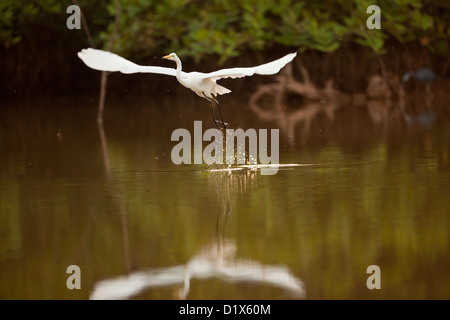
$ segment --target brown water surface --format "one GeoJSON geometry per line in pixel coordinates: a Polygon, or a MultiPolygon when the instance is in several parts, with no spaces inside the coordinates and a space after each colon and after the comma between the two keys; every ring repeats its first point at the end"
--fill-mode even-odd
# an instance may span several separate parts
{"type": "Polygon", "coordinates": [[[96,103],[74,101],[13,103],[0,108],[0,299],[87,299],[92,298],[179,299],[450,299],[450,240],[450,128],[438,117],[423,121],[419,118],[393,117],[377,105],[340,108],[314,106],[290,107],[293,111],[286,121],[263,122],[242,102],[227,100],[223,105],[224,116],[233,128],[280,128],[280,163],[294,165],[281,167],[276,175],[261,175],[259,169],[221,170],[229,167],[198,165],[173,165],[171,133],[179,127],[193,131],[193,120],[202,120],[204,129],[213,127],[207,104],[199,99],[179,101],[168,96],[153,100],[133,102],[111,100],[106,106],[104,129],[96,127],[96,103]],[[81,290],[69,290],[66,285],[69,265],[78,265],[81,271],[81,290]],[[366,285],[369,265],[378,265],[381,271],[381,289],[369,290],[366,285]]]}

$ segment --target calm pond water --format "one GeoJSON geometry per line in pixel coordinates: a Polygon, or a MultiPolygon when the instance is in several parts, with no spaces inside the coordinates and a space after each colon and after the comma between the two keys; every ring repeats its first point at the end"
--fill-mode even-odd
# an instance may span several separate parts
{"type": "Polygon", "coordinates": [[[170,98],[138,102],[116,101],[109,97],[105,112],[104,131],[96,125],[96,99],[83,102],[72,99],[9,104],[0,108],[0,299],[11,299],[286,299],[450,299],[449,255],[450,197],[450,130],[446,122],[439,119],[419,125],[408,124],[405,117],[394,118],[375,106],[330,109],[318,106],[303,106],[282,122],[262,121],[243,103],[227,99],[223,104],[224,116],[233,128],[280,128],[280,163],[295,165],[280,167],[276,175],[261,175],[259,170],[244,169],[233,171],[218,166],[173,164],[170,155],[175,143],[170,138],[174,129],[186,128],[192,132],[194,120],[202,120],[205,129],[213,127],[207,103],[196,98],[182,102],[170,98]],[[69,290],[66,284],[70,265],[80,266],[81,290],[69,290]],[[366,285],[370,265],[380,266],[381,289],[369,290],[366,285]]]}

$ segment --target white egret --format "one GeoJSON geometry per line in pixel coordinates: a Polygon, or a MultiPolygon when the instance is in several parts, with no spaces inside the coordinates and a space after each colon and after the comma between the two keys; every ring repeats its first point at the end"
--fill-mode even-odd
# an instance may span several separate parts
{"type": "Polygon", "coordinates": [[[256,74],[265,75],[272,75],[278,73],[285,65],[293,60],[297,53],[290,53],[281,58],[268,63],[253,67],[248,67],[228,68],[208,73],[196,72],[186,72],[182,71],[182,62],[174,52],[162,58],[176,62],[176,69],[157,66],[144,66],[136,64],[116,54],[98,49],[89,48],[78,51],[78,57],[89,67],[96,70],[114,72],[118,71],[125,74],[138,73],[154,73],[175,76],[182,85],[192,90],[199,96],[206,99],[210,104],[213,120],[216,126],[219,128],[219,124],[214,115],[213,106],[213,101],[215,102],[219,111],[224,130],[227,126],[223,119],[219,104],[215,96],[225,94],[232,91],[216,83],[217,80],[224,78],[239,78],[256,74]]]}

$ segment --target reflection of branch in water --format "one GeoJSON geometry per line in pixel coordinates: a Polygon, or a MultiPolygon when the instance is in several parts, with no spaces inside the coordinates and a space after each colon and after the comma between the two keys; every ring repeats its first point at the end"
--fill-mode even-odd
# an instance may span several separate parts
{"type": "Polygon", "coordinates": [[[98,122],[98,128],[101,145],[103,160],[104,165],[105,173],[109,181],[111,178],[110,165],[108,153],[106,136],[102,122],[98,122]]]}
{"type": "Polygon", "coordinates": [[[328,119],[333,120],[336,110],[343,106],[352,104],[358,106],[365,106],[373,122],[377,125],[386,125],[388,121],[402,119],[409,125],[416,124],[422,127],[431,125],[435,118],[435,114],[429,110],[432,95],[426,89],[425,96],[425,110],[420,110],[415,116],[405,110],[407,96],[402,86],[397,94],[393,95],[392,88],[398,87],[398,80],[394,75],[385,73],[386,79],[379,75],[372,75],[368,80],[366,92],[352,95],[343,93],[334,88],[332,79],[328,80],[323,88],[318,88],[312,83],[305,67],[297,60],[298,68],[302,74],[303,82],[296,81],[292,73],[292,65],[288,65],[277,78],[277,82],[261,86],[250,98],[249,102],[251,110],[257,114],[261,120],[274,122],[280,127],[291,144],[295,143],[296,132],[301,125],[302,129],[301,139],[307,138],[313,120],[323,113],[327,115],[328,119]],[[289,93],[303,97],[307,101],[299,108],[294,111],[289,111],[284,104],[284,97],[289,93]],[[272,97],[272,101],[269,106],[263,107],[264,96],[272,97]],[[392,101],[393,96],[398,97],[399,108],[393,108],[392,101]]]}
{"type": "MultiPolygon", "coordinates": [[[[126,212],[124,202],[120,192],[116,192],[112,191],[112,197],[114,201],[117,205],[119,209],[121,220],[123,248],[125,265],[128,272],[131,270],[131,265],[129,253],[128,230],[126,212]]],[[[111,183],[113,179],[112,180],[111,170],[108,153],[107,142],[106,136],[103,125],[103,122],[98,122],[99,137],[100,137],[103,161],[106,177],[109,183],[111,183]]]]}
{"type": "Polygon", "coordinates": [[[304,124],[303,129],[303,138],[309,131],[311,121],[320,113],[325,112],[328,118],[334,120],[334,114],[341,104],[349,103],[351,99],[349,95],[334,89],[332,80],[328,81],[323,89],[316,88],[311,81],[308,73],[306,69],[303,65],[299,65],[299,69],[302,74],[303,82],[299,82],[293,77],[292,70],[292,65],[287,65],[282,73],[276,77],[278,83],[274,83],[261,86],[257,91],[252,94],[249,101],[250,109],[258,115],[261,120],[274,122],[282,128],[289,141],[293,144],[295,141],[295,129],[298,124],[304,124]],[[298,109],[294,111],[288,111],[284,104],[284,98],[288,92],[304,97],[310,102],[298,109]],[[264,109],[257,102],[264,96],[273,96],[273,102],[269,109],[264,109]]]}
{"type": "Polygon", "coordinates": [[[432,104],[434,97],[434,95],[431,89],[431,84],[425,84],[425,90],[418,90],[408,94],[405,90],[404,86],[399,87],[399,108],[404,121],[408,126],[417,127],[424,129],[429,128],[433,125],[437,117],[436,113],[432,109],[432,104]]]}
{"type": "Polygon", "coordinates": [[[263,265],[255,261],[235,258],[236,245],[231,241],[226,241],[220,249],[216,242],[203,247],[198,254],[193,257],[184,265],[153,269],[135,272],[128,275],[101,281],[96,284],[90,296],[91,300],[102,299],[128,299],[152,287],[161,287],[177,285],[182,285],[179,296],[182,300],[188,296],[190,289],[190,280],[195,278],[202,279],[217,277],[227,282],[244,282],[261,283],[276,286],[286,290],[299,298],[305,298],[304,283],[294,276],[285,265],[263,265]]]}

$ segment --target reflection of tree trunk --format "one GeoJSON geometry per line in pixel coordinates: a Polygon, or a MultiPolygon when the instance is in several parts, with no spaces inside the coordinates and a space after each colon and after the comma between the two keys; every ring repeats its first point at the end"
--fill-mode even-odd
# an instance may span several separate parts
{"type": "MultiPolygon", "coordinates": [[[[119,209],[121,219],[122,235],[122,239],[124,259],[125,265],[127,272],[131,272],[131,265],[129,251],[129,241],[127,219],[127,214],[124,203],[123,199],[121,196],[122,192],[115,192],[113,189],[111,195],[115,203],[119,209]]],[[[106,176],[108,183],[111,183],[113,179],[112,180],[111,170],[108,153],[107,141],[102,121],[98,125],[100,139],[103,159],[104,168],[106,176]]]]}
{"type": "Polygon", "coordinates": [[[128,233],[127,214],[123,201],[123,200],[119,194],[114,194],[114,195],[116,199],[119,203],[121,219],[122,233],[122,240],[124,259],[126,269],[129,274],[131,271],[131,263],[129,251],[129,237],[128,233]]]}
{"type": "Polygon", "coordinates": [[[103,120],[103,113],[105,101],[106,92],[107,84],[107,80],[108,72],[106,71],[102,71],[101,73],[100,92],[99,99],[98,112],[97,119],[98,125],[104,127],[102,126],[103,120]]]}
{"type": "Polygon", "coordinates": [[[108,179],[109,180],[111,179],[110,166],[108,154],[107,143],[106,137],[103,125],[103,123],[98,123],[98,127],[101,145],[103,160],[105,172],[108,179]]]}

